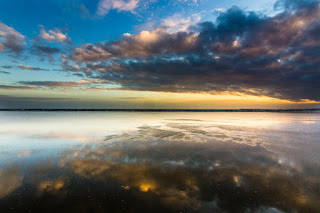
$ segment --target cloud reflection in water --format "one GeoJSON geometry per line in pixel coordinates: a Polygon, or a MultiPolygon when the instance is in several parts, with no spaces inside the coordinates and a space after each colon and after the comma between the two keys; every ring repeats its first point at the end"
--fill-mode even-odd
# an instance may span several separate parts
{"type": "Polygon", "coordinates": [[[11,187],[0,187],[0,205],[2,210],[22,212],[30,210],[35,211],[58,212],[117,212],[121,211],[133,212],[244,212],[320,212],[318,201],[320,197],[319,165],[313,159],[319,160],[318,155],[310,156],[304,156],[297,154],[297,150],[303,153],[312,153],[310,149],[318,150],[317,145],[301,147],[301,140],[306,140],[316,136],[311,134],[298,134],[289,131],[227,125],[204,124],[199,121],[175,121],[171,120],[162,125],[146,126],[139,127],[136,131],[124,132],[123,134],[107,135],[102,143],[90,143],[65,150],[57,160],[35,162],[26,169],[15,167],[0,171],[0,180],[11,187]]]}

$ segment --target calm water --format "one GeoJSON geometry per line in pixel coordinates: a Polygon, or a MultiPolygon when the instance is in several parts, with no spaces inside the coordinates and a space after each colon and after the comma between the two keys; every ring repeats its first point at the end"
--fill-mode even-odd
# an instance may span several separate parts
{"type": "Polygon", "coordinates": [[[0,212],[269,212],[320,212],[320,113],[290,113],[200,112],[196,113],[190,112],[52,112],[0,112],[0,212]]]}

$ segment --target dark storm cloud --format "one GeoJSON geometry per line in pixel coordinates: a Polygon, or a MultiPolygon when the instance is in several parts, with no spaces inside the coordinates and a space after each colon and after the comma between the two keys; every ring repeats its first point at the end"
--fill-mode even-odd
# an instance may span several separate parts
{"type": "Polygon", "coordinates": [[[266,16],[252,12],[247,12],[235,7],[231,8],[217,18],[217,23],[209,22],[203,22],[191,27],[185,32],[168,33],[163,26],[153,31],[145,31],[135,35],[125,34],[121,40],[94,44],[87,44],[72,51],[70,57],[75,63],[64,57],[64,69],[113,82],[122,86],[123,89],[150,91],[185,92],[203,92],[215,94],[220,93],[237,92],[256,95],[262,95],[298,101],[302,99],[320,100],[320,73],[319,69],[320,65],[320,12],[319,1],[278,1],[274,7],[282,8],[282,12],[272,17],[266,16]],[[80,67],[82,61],[85,65],[80,67]]]}

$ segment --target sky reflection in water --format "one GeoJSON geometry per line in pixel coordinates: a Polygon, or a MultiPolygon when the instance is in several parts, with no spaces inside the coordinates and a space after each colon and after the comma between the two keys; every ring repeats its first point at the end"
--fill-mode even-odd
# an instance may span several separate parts
{"type": "Polygon", "coordinates": [[[201,113],[165,112],[157,113],[83,112],[0,112],[0,206],[1,212],[23,212],[27,211],[38,212],[111,212],[130,211],[136,212],[147,211],[152,212],[249,212],[320,212],[320,136],[320,113],[201,113]]]}

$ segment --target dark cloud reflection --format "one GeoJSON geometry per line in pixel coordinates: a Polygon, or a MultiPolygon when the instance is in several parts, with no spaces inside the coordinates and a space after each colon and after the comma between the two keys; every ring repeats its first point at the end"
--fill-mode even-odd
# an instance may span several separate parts
{"type": "MultiPolygon", "coordinates": [[[[10,211],[21,212],[27,211],[38,212],[73,212],[320,212],[318,201],[320,196],[319,186],[320,182],[318,166],[314,166],[315,171],[314,175],[306,170],[307,162],[299,163],[285,162],[285,158],[267,148],[267,142],[259,143],[254,143],[252,137],[245,135],[237,141],[231,134],[224,134],[219,130],[213,130],[217,126],[211,126],[204,128],[193,124],[173,123],[168,123],[166,127],[151,127],[145,126],[134,132],[108,136],[103,143],[88,145],[63,152],[58,162],[38,162],[30,168],[10,169],[0,172],[0,180],[11,184],[11,188],[0,188],[0,192],[3,197],[0,201],[2,212],[10,211]]],[[[225,130],[233,127],[226,126],[225,130]]],[[[234,127],[233,131],[240,130],[234,127]]],[[[264,137],[259,137],[262,142],[264,137]]]]}

